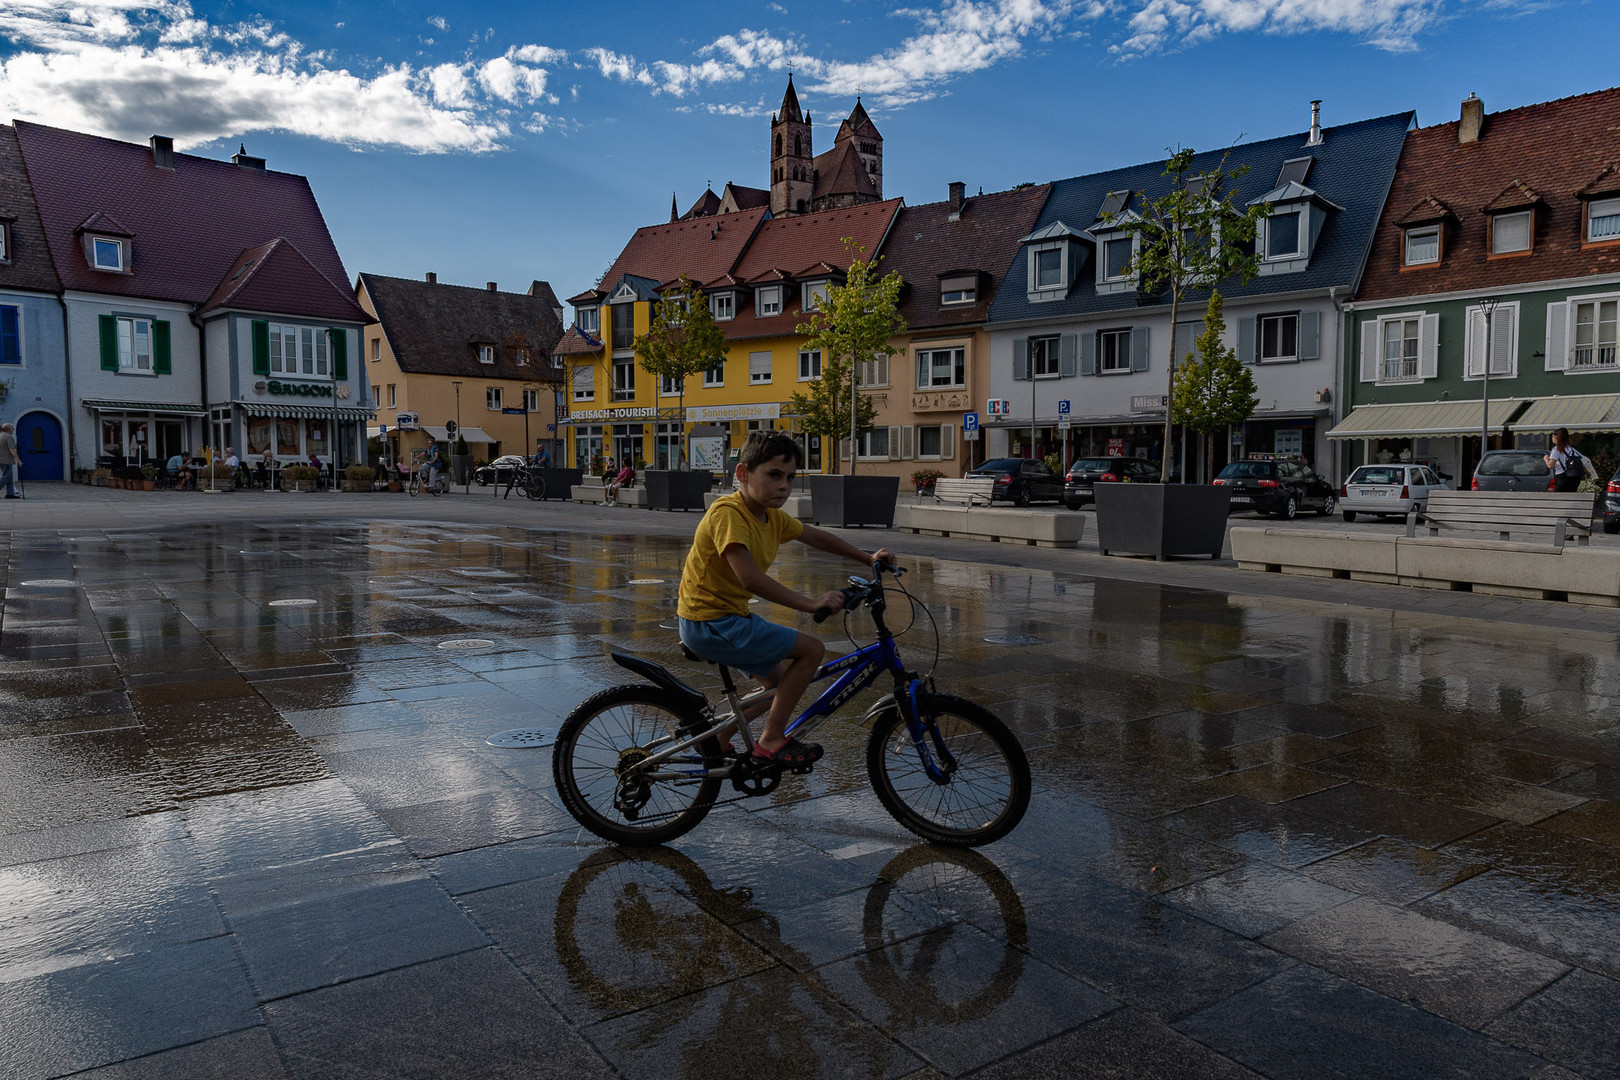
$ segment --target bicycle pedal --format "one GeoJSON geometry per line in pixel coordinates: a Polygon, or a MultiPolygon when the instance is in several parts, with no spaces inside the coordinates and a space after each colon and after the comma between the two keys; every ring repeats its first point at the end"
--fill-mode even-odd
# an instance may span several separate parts
{"type": "Polygon", "coordinates": [[[798,766],[791,767],[787,770],[795,775],[809,775],[813,770],[813,764],[798,766]]]}

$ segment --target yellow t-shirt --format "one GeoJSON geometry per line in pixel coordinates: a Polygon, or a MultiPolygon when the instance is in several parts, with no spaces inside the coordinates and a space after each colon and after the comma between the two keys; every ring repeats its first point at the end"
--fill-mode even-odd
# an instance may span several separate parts
{"type": "Polygon", "coordinates": [[[705,621],[749,613],[748,602],[752,594],[744,587],[723,554],[733,543],[745,546],[762,572],[770,567],[781,544],[799,538],[804,525],[781,509],[766,507],[767,521],[761,522],[750,513],[737,492],[716,499],[699,524],[684,565],[677,607],[679,617],[693,621],[705,621]]]}

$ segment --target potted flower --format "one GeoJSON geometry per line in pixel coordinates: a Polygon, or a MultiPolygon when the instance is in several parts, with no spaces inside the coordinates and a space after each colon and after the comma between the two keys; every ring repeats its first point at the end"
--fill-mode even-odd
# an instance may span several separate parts
{"type": "Polygon", "coordinates": [[[149,463],[141,466],[140,470],[143,478],[143,488],[147,491],[155,491],[156,481],[160,471],[157,465],[149,463]]]}
{"type": "Polygon", "coordinates": [[[205,465],[197,469],[195,482],[198,489],[203,491],[226,492],[234,490],[235,482],[235,470],[222,460],[215,460],[211,466],[205,465]]]}
{"type": "Polygon", "coordinates": [[[109,486],[111,477],[111,468],[99,467],[92,471],[91,476],[92,486],[105,487],[109,486]]]}
{"type": "Polygon", "coordinates": [[[343,492],[368,492],[372,490],[372,483],[375,477],[375,470],[367,466],[361,465],[350,465],[344,469],[343,492]]]}
{"type": "Polygon", "coordinates": [[[932,494],[937,481],[945,476],[944,472],[936,468],[921,468],[916,470],[910,475],[910,479],[918,494],[932,494]]]}
{"type": "Polygon", "coordinates": [[[311,466],[294,464],[283,467],[280,472],[282,490],[288,492],[313,491],[318,474],[317,470],[311,466]]]}

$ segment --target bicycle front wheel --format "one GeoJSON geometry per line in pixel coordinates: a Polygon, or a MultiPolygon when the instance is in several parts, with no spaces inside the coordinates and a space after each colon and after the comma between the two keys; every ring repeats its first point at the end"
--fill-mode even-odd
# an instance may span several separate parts
{"type": "Polygon", "coordinates": [[[627,845],[657,845],[678,837],[697,825],[712,807],[720,788],[720,780],[710,773],[722,764],[722,751],[716,739],[707,739],[688,752],[662,763],[651,778],[638,768],[641,761],[676,740],[679,729],[694,730],[702,719],[682,702],[655,686],[627,685],[604,690],[577,706],[561,726],[554,751],[553,768],[557,790],[566,809],[586,828],[605,839],[627,845]]]}
{"type": "Polygon", "coordinates": [[[417,496],[420,490],[421,484],[418,478],[413,475],[408,484],[408,492],[411,497],[417,496]]]}
{"type": "Polygon", "coordinates": [[[868,746],[868,771],[875,791],[883,805],[905,828],[930,841],[953,846],[981,846],[1004,836],[1019,823],[1029,803],[1031,781],[1027,757],[1014,735],[988,710],[963,698],[944,695],[923,695],[924,722],[930,729],[925,752],[937,768],[944,766],[933,731],[956,764],[943,784],[931,777],[898,709],[887,711],[875,722],[868,746]]]}

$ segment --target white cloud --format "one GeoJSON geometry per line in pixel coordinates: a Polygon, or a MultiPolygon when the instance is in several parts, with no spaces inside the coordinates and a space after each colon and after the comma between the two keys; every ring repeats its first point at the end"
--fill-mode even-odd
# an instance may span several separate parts
{"type": "Polygon", "coordinates": [[[505,102],[517,103],[541,99],[545,96],[547,73],[544,69],[516,64],[504,56],[487,61],[477,69],[477,78],[481,87],[491,96],[505,102]]]}
{"type": "Polygon", "coordinates": [[[448,21],[442,16],[435,15],[428,18],[426,21],[440,32],[444,32],[448,30],[448,21]]]}
{"type": "MultiPolygon", "coordinates": [[[[1386,51],[1409,51],[1416,48],[1418,36],[1443,18],[1444,0],[1148,0],[1128,19],[1128,35],[1110,48],[1117,55],[1143,54],[1198,43],[1222,33],[1256,33],[1292,34],[1320,31],[1350,34],[1386,51]]],[[[1524,0],[1496,0],[1498,4],[1517,8],[1524,0]]]]}

